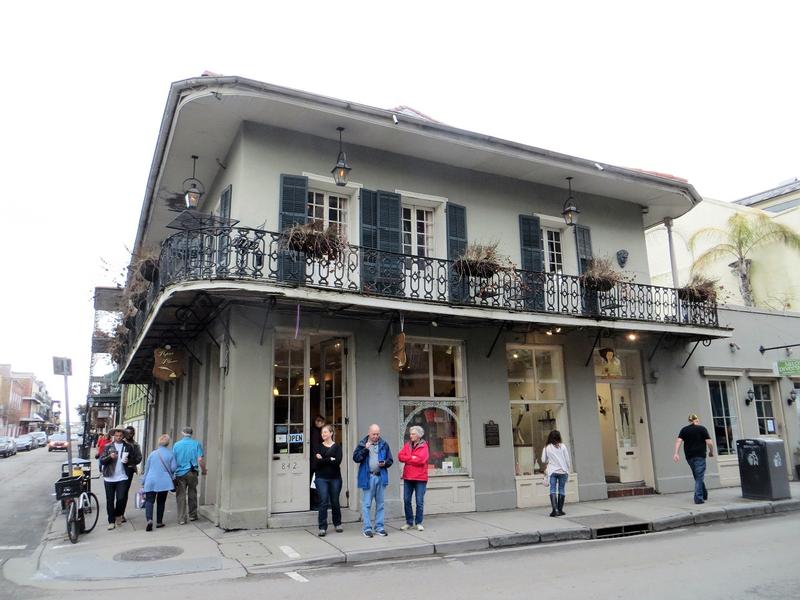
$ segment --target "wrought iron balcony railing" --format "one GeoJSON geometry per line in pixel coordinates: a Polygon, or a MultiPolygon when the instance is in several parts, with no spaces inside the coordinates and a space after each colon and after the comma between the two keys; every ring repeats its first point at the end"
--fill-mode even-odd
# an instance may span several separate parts
{"type": "MultiPolygon", "coordinates": [[[[165,240],[160,256],[158,278],[151,289],[149,305],[163,287],[176,282],[196,280],[248,280],[317,288],[398,299],[536,313],[554,314],[597,319],[619,319],[710,327],[718,326],[716,302],[683,299],[676,288],[621,282],[606,290],[592,289],[578,276],[507,269],[494,272],[471,272],[455,260],[412,256],[351,245],[332,256],[313,257],[302,252],[288,249],[280,233],[247,228],[208,228],[180,231],[165,240]]],[[[137,331],[144,324],[137,321],[137,331]]],[[[138,320],[144,321],[142,310],[138,320]]]]}

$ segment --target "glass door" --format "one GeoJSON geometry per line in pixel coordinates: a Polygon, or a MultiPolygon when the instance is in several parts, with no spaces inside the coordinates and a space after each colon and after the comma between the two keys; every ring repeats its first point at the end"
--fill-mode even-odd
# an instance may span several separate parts
{"type": "Polygon", "coordinates": [[[307,340],[278,336],[275,340],[274,356],[273,407],[273,427],[271,445],[272,457],[270,482],[271,486],[272,512],[304,511],[309,509],[309,447],[307,443],[308,403],[307,340]]]}
{"type": "Polygon", "coordinates": [[[319,399],[319,406],[313,408],[318,410],[318,414],[322,415],[327,423],[332,424],[335,432],[334,437],[335,442],[341,446],[344,457],[341,464],[341,470],[343,482],[343,491],[339,501],[343,507],[348,505],[349,496],[348,483],[349,479],[348,472],[351,461],[347,460],[349,445],[347,438],[347,432],[345,380],[345,353],[346,345],[343,339],[338,338],[325,341],[320,344],[319,359],[319,371],[321,377],[319,399]]]}
{"type": "Polygon", "coordinates": [[[632,398],[631,388],[613,384],[611,385],[613,410],[616,432],[618,460],[621,483],[635,482],[643,480],[641,463],[636,431],[636,423],[632,398]]]}

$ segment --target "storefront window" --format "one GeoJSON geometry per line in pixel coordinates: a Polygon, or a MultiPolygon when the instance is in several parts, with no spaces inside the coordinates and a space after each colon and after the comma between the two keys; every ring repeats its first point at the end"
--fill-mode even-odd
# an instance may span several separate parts
{"type": "Polygon", "coordinates": [[[463,389],[462,360],[462,349],[460,345],[450,343],[409,341],[406,345],[407,364],[399,374],[399,390],[401,414],[401,430],[404,436],[404,442],[408,440],[408,428],[416,424],[424,429],[430,455],[428,469],[430,475],[449,474],[467,474],[469,469],[465,463],[467,455],[464,445],[466,433],[466,400],[463,389]]]}
{"type": "Polygon", "coordinates": [[[273,391],[274,414],[273,451],[276,454],[297,453],[304,453],[304,343],[302,339],[277,338],[275,345],[275,357],[273,391]]]}
{"type": "Polygon", "coordinates": [[[509,346],[507,350],[507,371],[516,475],[530,475],[541,472],[540,456],[549,434],[554,429],[560,429],[563,441],[567,442],[564,377],[561,349],[557,347],[509,346]]]}
{"type": "Polygon", "coordinates": [[[735,404],[730,400],[728,380],[710,380],[708,383],[711,402],[711,408],[716,448],[719,456],[736,454],[735,441],[737,437],[738,428],[735,404]]]}

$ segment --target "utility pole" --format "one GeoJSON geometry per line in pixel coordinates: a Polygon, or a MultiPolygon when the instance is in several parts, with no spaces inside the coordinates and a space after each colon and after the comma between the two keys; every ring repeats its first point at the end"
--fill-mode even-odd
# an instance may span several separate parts
{"type": "Polygon", "coordinates": [[[73,475],[72,446],[68,392],[68,376],[72,376],[71,359],[64,357],[53,357],[54,375],[63,375],[64,379],[64,392],[66,420],[66,429],[69,477],[73,475]]]}

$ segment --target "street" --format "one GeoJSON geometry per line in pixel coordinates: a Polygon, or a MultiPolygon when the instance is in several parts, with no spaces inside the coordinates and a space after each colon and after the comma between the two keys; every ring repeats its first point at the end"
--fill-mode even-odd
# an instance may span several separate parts
{"type": "Polygon", "coordinates": [[[18,452],[16,456],[0,459],[0,565],[13,556],[26,555],[32,553],[40,542],[54,507],[53,484],[60,476],[62,462],[67,460],[66,452],[48,452],[46,446],[26,452],[18,452]]]}
{"type": "MultiPolygon", "coordinates": [[[[193,575],[180,580],[154,577],[145,582],[140,579],[119,582],[119,587],[148,599],[222,600],[243,597],[348,599],[367,595],[379,600],[398,598],[456,598],[461,599],[555,597],[562,599],[673,598],[688,594],[706,599],[796,598],[800,584],[795,554],[800,531],[800,512],[778,514],[754,520],[713,524],[619,539],[541,544],[526,547],[335,566],[225,580],[193,582],[193,575]]],[[[2,545],[25,548],[0,550],[3,562],[13,555],[34,553],[53,509],[52,486],[66,454],[49,454],[42,449],[0,461],[0,483],[3,487],[0,521],[2,545]]],[[[80,598],[104,593],[75,582],[58,591],[16,586],[7,582],[0,586],[0,599],[80,598]]],[[[103,543],[102,531],[81,540],[81,544],[103,543]]],[[[127,529],[119,535],[133,535],[127,529]]]]}

